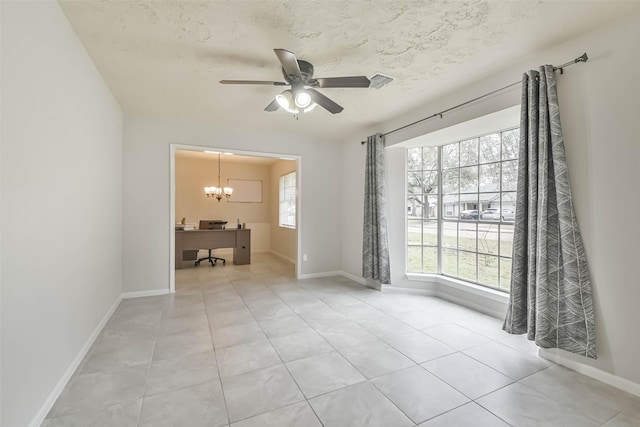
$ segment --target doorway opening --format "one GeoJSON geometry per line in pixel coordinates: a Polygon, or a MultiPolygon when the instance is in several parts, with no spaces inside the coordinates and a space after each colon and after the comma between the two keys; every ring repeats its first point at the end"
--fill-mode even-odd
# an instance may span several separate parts
{"type": "MultiPolygon", "coordinates": [[[[226,229],[242,228],[250,231],[250,254],[270,253],[294,265],[296,278],[300,276],[299,249],[301,245],[301,156],[288,154],[251,152],[224,148],[170,144],[170,222],[169,226],[170,242],[170,292],[175,292],[176,268],[196,268],[195,263],[201,256],[207,257],[207,251],[183,251],[176,246],[177,228],[189,230],[199,228],[201,221],[222,221],[226,229]],[[281,175],[295,173],[295,223],[284,226],[280,223],[281,213],[281,175]],[[220,198],[205,193],[205,187],[217,186],[220,178],[220,186],[234,188],[228,199],[223,192],[220,198]],[[177,248],[182,254],[176,254],[177,248]]],[[[236,250],[231,248],[215,250],[220,255],[224,255],[228,264],[236,250]]],[[[287,208],[291,214],[291,192],[289,187],[287,208]]],[[[200,269],[210,265],[204,260],[200,269]]],[[[183,234],[178,242],[181,247],[183,234]]]]}

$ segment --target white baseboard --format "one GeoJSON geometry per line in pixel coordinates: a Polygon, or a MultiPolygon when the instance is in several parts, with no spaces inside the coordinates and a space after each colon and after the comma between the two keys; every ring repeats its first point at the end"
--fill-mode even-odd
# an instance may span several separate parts
{"type": "Polygon", "coordinates": [[[295,265],[296,264],[295,260],[279,252],[272,249],[273,250],[267,251],[278,257],[295,265]]]}
{"type": "Polygon", "coordinates": [[[380,288],[377,284],[370,283],[365,279],[343,271],[330,271],[326,272],[312,273],[305,274],[301,274],[297,279],[305,279],[326,277],[335,276],[341,276],[346,278],[355,282],[374,289],[380,290],[380,288]]]}
{"type": "Polygon", "coordinates": [[[338,271],[327,271],[329,272],[310,273],[304,274],[300,274],[297,279],[304,279],[319,278],[324,277],[337,276],[342,275],[342,272],[338,271]]]}
{"type": "Polygon", "coordinates": [[[124,296],[120,295],[97,326],[64,373],[39,410],[29,425],[29,427],[39,427],[44,421],[47,415],[80,364],[92,346],[98,336],[117,308],[124,296]]]}
{"type": "Polygon", "coordinates": [[[383,285],[381,291],[385,293],[406,294],[428,296],[439,296],[436,291],[426,289],[408,288],[404,287],[400,287],[389,285],[383,285]]]}
{"type": "Polygon", "coordinates": [[[366,286],[370,287],[365,278],[353,275],[353,274],[342,271],[340,271],[339,274],[348,279],[366,286]]]}
{"type": "Polygon", "coordinates": [[[298,279],[305,279],[326,277],[335,276],[341,276],[372,289],[381,290],[381,286],[376,282],[368,280],[362,277],[356,276],[350,273],[342,271],[327,271],[329,272],[324,272],[304,274],[299,275],[298,279]]]}
{"type": "Polygon", "coordinates": [[[557,350],[551,351],[539,347],[538,352],[539,356],[545,359],[607,384],[614,387],[635,395],[640,397],[640,384],[634,382],[602,370],[568,358],[556,352],[557,350]]]}
{"type": "Polygon", "coordinates": [[[402,287],[390,285],[383,285],[381,291],[385,293],[406,294],[428,296],[432,296],[464,306],[496,318],[503,318],[504,314],[502,310],[492,310],[487,306],[473,302],[468,299],[458,297],[445,292],[438,288],[430,289],[425,289],[406,287],[402,287]]]}
{"type": "Polygon", "coordinates": [[[125,299],[144,297],[152,296],[165,295],[171,293],[170,290],[166,289],[158,289],[160,290],[141,291],[131,292],[127,292],[122,294],[122,298],[125,299]]]}
{"type": "Polygon", "coordinates": [[[505,315],[504,311],[501,307],[495,310],[491,308],[480,303],[476,303],[466,298],[463,298],[446,293],[441,291],[434,292],[434,295],[442,299],[476,311],[498,319],[504,319],[505,315]]]}

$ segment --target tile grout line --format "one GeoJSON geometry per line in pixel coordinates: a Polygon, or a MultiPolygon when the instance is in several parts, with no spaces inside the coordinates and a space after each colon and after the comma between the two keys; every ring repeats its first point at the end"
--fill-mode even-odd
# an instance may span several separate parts
{"type": "MultiPolygon", "coordinates": [[[[475,400],[473,402],[494,416],[501,420],[507,424],[511,426],[513,426],[514,425],[510,423],[505,420],[497,414],[492,411],[491,410],[475,400]]],[[[506,386],[496,390],[497,391],[508,386],[506,386]]]]}
{"type": "MultiPolygon", "coordinates": [[[[294,377],[284,362],[285,367],[302,393],[308,405],[311,409],[316,417],[324,427],[324,424],[320,418],[315,409],[311,404],[310,400],[341,390],[369,381],[365,375],[346,358],[339,351],[336,347],[323,337],[321,333],[314,328],[306,319],[294,311],[301,320],[310,327],[313,332],[319,336],[337,353],[354,369],[363,376],[364,380],[354,384],[346,385],[330,391],[308,398],[301,389],[294,377]]],[[[294,360],[289,362],[306,359],[308,358],[315,357],[316,355],[306,357],[294,360]]],[[[330,309],[335,310],[334,308],[330,306],[324,301],[321,302],[330,309]]],[[[278,296],[289,308],[293,310],[289,304],[278,296]]],[[[315,297],[320,300],[320,297],[315,297]]]]}
{"type": "MultiPolygon", "coordinates": [[[[343,390],[349,387],[364,383],[366,382],[370,384],[377,390],[378,389],[372,381],[362,372],[348,359],[341,353],[339,349],[329,342],[309,323],[301,316],[299,316],[315,333],[320,335],[324,340],[328,344],[348,363],[358,372],[364,377],[364,381],[344,386],[337,389],[325,392],[315,396],[313,396],[313,399],[341,390],[343,390]]],[[[383,397],[387,400],[412,422],[414,421],[406,414],[392,401],[383,393],[380,391],[383,397]]],[[[313,407],[306,396],[303,391],[303,395],[314,413],[319,420],[320,418],[313,407]]],[[[376,339],[386,345],[388,345],[380,338],[372,334],[376,339]]],[[[297,385],[297,382],[289,370],[285,362],[285,366],[296,383],[297,385]]],[[[331,309],[336,311],[334,307],[329,306],[326,302],[322,301],[331,309]]],[[[416,366],[415,362],[409,358],[414,364],[416,366]]],[[[297,359],[298,360],[304,360],[305,358],[297,359]]],[[[358,324],[355,320],[353,323],[358,324]]],[[[306,358],[308,358],[316,356],[310,356],[306,358]]],[[[322,299],[319,296],[318,299],[322,299]]],[[[367,332],[371,333],[370,331],[367,332]]]]}
{"type": "MultiPolygon", "coordinates": [[[[453,354],[460,353],[465,356],[468,357],[492,370],[502,374],[508,377],[509,376],[479,360],[476,359],[469,355],[464,352],[473,348],[478,347],[482,345],[494,343],[501,344],[516,353],[530,357],[536,357],[528,353],[504,343],[499,339],[494,338],[487,336],[483,334],[470,329],[452,320],[445,323],[454,324],[473,333],[475,333],[486,338],[489,341],[486,343],[476,345],[463,350],[453,349],[457,351],[448,355],[444,355],[437,358],[431,359],[423,363],[449,356],[449,355],[453,354]]],[[[535,372],[533,372],[517,380],[511,378],[514,382],[507,384],[481,396],[476,397],[475,399],[471,399],[466,403],[457,407],[458,408],[472,402],[478,405],[483,409],[495,416],[499,419],[502,419],[496,414],[487,409],[476,401],[492,393],[494,393],[500,390],[516,383],[521,384],[530,389],[539,393],[536,389],[521,383],[521,381],[527,378],[536,374],[544,371],[556,365],[550,362],[547,366],[535,372]]],[[[297,382],[293,377],[287,367],[281,355],[276,351],[276,355],[277,354],[282,364],[284,364],[287,371],[300,391],[301,390],[297,382]]],[[[309,326],[314,333],[319,334],[319,333],[314,327],[309,324],[307,320],[298,313],[294,311],[295,315],[300,318],[303,322],[309,326]]],[[[268,280],[265,286],[278,297],[278,299],[290,308],[292,307],[286,301],[281,298],[279,294],[269,287],[268,280]]],[[[414,361],[415,364],[420,365],[424,369],[429,372],[452,388],[459,391],[458,389],[451,385],[447,382],[431,372],[419,363],[414,361]]],[[[256,321],[262,332],[266,336],[264,327],[262,325],[256,318],[251,309],[247,310],[251,313],[252,318],[256,321]]],[[[376,336],[376,339],[390,346],[405,356],[404,354],[388,343],[382,338],[376,336]]],[[[437,341],[440,342],[437,338],[431,336],[423,330],[418,329],[414,327],[414,328],[437,341]]],[[[327,342],[331,348],[339,354],[344,358],[338,349],[330,343],[327,342]]],[[[407,323],[397,318],[396,317],[385,312],[383,312],[384,314],[402,322],[407,323]]],[[[430,419],[436,418],[453,410],[457,408],[452,409],[444,412],[430,419]]],[[[266,338],[272,347],[273,349],[272,338],[267,336],[266,338]]],[[[347,320],[362,327],[358,322],[351,319],[347,320]]],[[[241,294],[240,297],[243,301],[246,307],[249,307],[241,294]]],[[[611,418],[614,418],[618,415],[625,411],[619,411],[611,418]]],[[[317,294],[312,294],[313,297],[321,300],[321,297],[318,297],[317,294]]],[[[211,325],[209,322],[209,326],[210,336],[212,337],[211,333],[212,331],[211,325]]],[[[234,288],[237,292],[237,289],[231,280],[229,281],[234,288]]],[[[373,307],[363,300],[362,303],[367,305],[369,307],[373,307]]],[[[337,391],[343,389],[350,386],[344,386],[339,389],[333,391],[337,391]]],[[[296,402],[282,407],[286,407],[300,402],[296,402]]],[[[347,360],[359,373],[360,371],[347,360]]],[[[307,292],[309,292],[306,288],[299,287],[307,292]]],[[[328,307],[336,311],[338,311],[331,306],[328,307]]],[[[334,392],[331,391],[318,396],[334,392]]],[[[305,397],[305,400],[308,404],[309,400],[305,397]]],[[[367,382],[371,382],[371,380],[366,379],[367,382]]],[[[209,314],[207,311],[207,319],[209,314]]],[[[283,316],[278,316],[275,318],[282,317],[283,316]]],[[[374,306],[373,310],[374,309],[378,310],[374,306]]],[[[418,306],[416,309],[420,309],[418,306]]],[[[300,358],[295,360],[301,360],[300,358]]],[[[430,312],[425,312],[428,314],[430,312]]],[[[296,332],[291,333],[295,334],[296,332]]],[[[408,325],[412,327],[412,325],[408,325]]],[[[322,335],[320,335],[323,339],[322,335]]],[[[218,370],[219,372],[219,365],[218,370]]],[[[220,378],[220,372],[219,375],[220,378]]]]}
{"type": "MultiPolygon", "coordinates": [[[[466,404],[474,401],[474,399],[472,399],[465,395],[459,390],[429,371],[418,363],[409,358],[414,364],[413,366],[419,366],[426,371],[430,373],[440,380],[460,393],[469,399],[470,400],[464,404],[466,404]]],[[[241,294],[240,296],[247,307],[247,308],[258,325],[271,345],[273,347],[271,343],[271,339],[268,337],[263,328],[260,322],[255,316],[253,312],[248,306],[241,294]]],[[[389,314],[381,311],[383,314],[390,317],[395,319],[411,327],[415,330],[414,332],[419,332],[424,333],[426,334],[424,331],[414,327],[412,325],[408,324],[401,319],[396,318],[396,317],[389,314]]],[[[364,374],[353,365],[349,360],[344,358],[342,354],[339,349],[330,343],[328,343],[334,350],[335,351],[343,357],[350,365],[364,376],[364,374]]],[[[277,351],[276,353],[285,367],[300,391],[301,391],[300,387],[286,365],[286,364],[277,351]]],[[[305,323],[316,333],[319,333],[312,325],[308,323],[306,319],[294,311],[295,315],[300,318],[305,323]]],[[[267,283],[266,287],[275,294],[278,299],[291,309],[291,306],[284,300],[275,292],[270,288],[269,287],[267,283]]],[[[351,385],[347,385],[338,389],[327,392],[314,397],[318,397],[323,395],[349,387],[351,385]]],[[[381,342],[386,345],[389,346],[389,344],[384,340],[385,339],[377,336],[378,335],[373,334],[378,341],[381,342]]],[[[324,301],[323,301],[321,297],[318,297],[314,295],[314,297],[319,299],[320,300],[332,310],[336,310],[335,308],[329,305],[324,301]]],[[[398,410],[406,416],[411,420],[411,418],[406,414],[396,405],[391,400],[390,403],[391,403],[398,408],[398,410]]],[[[360,382],[368,382],[373,385],[376,389],[378,389],[375,385],[375,384],[371,382],[371,379],[370,379],[365,376],[365,381],[360,382]]],[[[349,319],[345,321],[348,321],[358,325],[362,327],[357,320],[356,320],[349,319]]],[[[380,311],[376,308],[363,301],[364,304],[373,309],[377,311],[380,311]]],[[[463,350],[454,349],[458,351],[451,354],[460,353],[464,354],[463,350]]],[[[393,348],[401,354],[406,357],[409,357],[405,355],[405,354],[391,346],[391,348],[393,348]]],[[[438,339],[427,334],[431,338],[439,342],[442,342],[438,340],[438,339]]],[[[496,341],[492,338],[484,336],[491,341],[494,342],[496,341]]],[[[305,398],[305,399],[308,403],[309,399],[302,393],[305,398]]],[[[233,285],[237,292],[237,289],[233,283],[233,281],[231,281],[232,287],[233,285]]],[[[495,371],[496,370],[488,365],[488,369],[489,368],[495,371]]],[[[388,398],[383,392],[383,396],[388,400],[388,398]]],[[[463,328],[469,330],[466,328],[463,327],[465,326],[457,325],[463,328]]],[[[391,374],[394,372],[398,372],[399,371],[394,371],[390,373],[388,374],[391,374]]],[[[285,317],[283,316],[278,316],[275,318],[281,317],[285,317]]],[[[472,331],[469,332],[476,333],[478,332],[472,331]]],[[[448,355],[444,355],[440,357],[445,357],[448,355]]],[[[445,322],[448,323],[452,323],[456,324],[453,322],[445,322]]],[[[301,359],[296,359],[299,360],[305,359],[303,358],[301,359]]],[[[371,330],[367,332],[371,333],[371,330]]],[[[434,359],[430,359],[430,360],[434,360],[435,358],[434,359]]],[[[312,409],[313,411],[313,407],[311,407],[312,409]]],[[[427,313],[428,315],[428,312],[424,312],[427,313]]],[[[446,343],[442,343],[445,344],[446,346],[446,343]]],[[[404,369],[408,369],[408,366],[407,368],[404,369]]],[[[455,409],[454,407],[452,410],[455,409]]],[[[364,329],[367,330],[367,328],[364,329]]],[[[481,345],[483,344],[478,344],[481,345]]],[[[312,357],[314,356],[309,356],[312,357]]],[[[354,385],[356,384],[351,384],[354,385]]],[[[464,405],[459,405],[462,406],[464,405]]],[[[315,414],[315,409],[314,412],[315,414]]]]}
{"type": "MultiPolygon", "coordinates": [[[[211,324],[212,320],[209,319],[209,312],[206,307],[207,307],[205,302],[205,311],[209,330],[209,334],[212,344],[216,366],[217,371],[221,389],[221,392],[227,415],[227,419],[229,427],[231,424],[230,413],[225,393],[224,392],[224,387],[218,361],[218,357],[215,346],[213,338],[213,332],[211,324]]],[[[235,289],[234,283],[230,280],[225,272],[225,276],[233,288],[235,289]]],[[[204,293],[202,293],[203,299],[204,301],[204,293]]]]}
{"type": "MultiPolygon", "coordinates": [[[[297,317],[298,317],[312,329],[314,333],[319,334],[328,345],[332,347],[335,352],[337,353],[358,372],[363,376],[364,380],[357,383],[352,384],[343,386],[337,389],[325,392],[311,398],[316,398],[333,392],[341,390],[348,387],[366,382],[370,382],[370,380],[347,359],[346,359],[338,349],[330,343],[309,323],[308,323],[306,319],[293,310],[289,304],[269,288],[269,285],[263,285],[268,287],[274,294],[277,297],[294,312],[297,317]]],[[[312,410],[321,423],[322,425],[322,422],[313,408],[309,402],[310,398],[307,398],[287,366],[285,364],[290,362],[285,362],[277,351],[274,352],[277,354],[280,359],[282,363],[301,393],[305,400],[309,405],[312,410]]],[[[258,325],[264,333],[264,329],[249,307],[248,304],[247,308],[258,325]]],[[[265,333],[265,337],[269,342],[272,348],[274,348],[269,337],[265,333]]],[[[330,309],[335,310],[335,309],[327,304],[323,300],[322,302],[330,309]]],[[[302,358],[295,360],[303,360],[307,358],[313,357],[315,356],[310,356],[302,358]]],[[[377,340],[384,343],[380,338],[374,335],[377,340]]],[[[354,321],[346,320],[352,323],[356,324],[358,323],[354,321]]],[[[321,300],[321,298],[313,295],[314,298],[321,300]]],[[[248,372],[253,372],[260,369],[259,367],[258,369],[250,371],[248,372]]],[[[237,290],[237,289],[233,283],[231,283],[233,287],[237,290]]],[[[240,296],[246,304],[241,294],[240,296]]],[[[265,413],[254,415],[257,416],[265,413]]],[[[289,334],[290,335],[296,334],[295,333],[289,334]]],[[[303,287],[302,289],[306,291],[303,287]]],[[[284,317],[283,315],[279,317],[284,317]]],[[[266,413],[271,411],[267,411],[266,413]]]]}
{"type": "Polygon", "coordinates": [[[147,389],[151,368],[153,363],[153,359],[157,345],[158,338],[161,330],[163,321],[165,317],[165,310],[166,306],[162,305],[160,320],[157,329],[154,340],[154,344],[149,363],[147,370],[147,374],[145,380],[145,385],[143,393],[141,397],[141,402],[136,423],[136,426],[139,426],[143,408],[144,407],[147,389]]]}
{"type": "MultiPolygon", "coordinates": [[[[314,415],[323,427],[324,425],[315,411],[309,402],[306,396],[286,365],[282,357],[274,347],[269,336],[265,332],[263,327],[255,316],[255,315],[251,310],[244,300],[241,294],[240,298],[241,297],[251,315],[262,331],[270,346],[279,359],[294,383],[298,389],[303,398],[303,400],[296,402],[291,403],[287,405],[283,406],[284,407],[290,406],[299,403],[303,401],[307,404],[314,414],[314,415]]],[[[290,309],[292,308],[274,292],[270,289],[268,285],[265,285],[272,293],[290,309]]],[[[268,411],[248,417],[243,419],[244,420],[262,415],[274,410],[268,410],[268,411]]],[[[232,286],[236,287],[232,282],[232,286]]],[[[301,318],[305,323],[307,322],[301,318]]],[[[275,408],[280,410],[282,408],[275,408]]]]}
{"type": "MultiPolygon", "coordinates": [[[[437,415],[426,420],[421,421],[418,423],[422,423],[436,418],[447,413],[455,410],[465,405],[472,403],[476,403],[475,400],[471,398],[454,386],[430,371],[420,363],[416,363],[417,366],[419,366],[427,372],[444,383],[445,384],[458,392],[469,400],[463,404],[457,406],[437,415]]],[[[422,329],[416,329],[420,332],[441,343],[456,350],[456,352],[445,355],[440,356],[436,358],[428,360],[421,363],[425,363],[442,358],[455,354],[460,353],[468,357],[470,357],[463,352],[463,350],[459,350],[453,347],[446,343],[445,343],[430,335],[422,329]]],[[[494,392],[509,385],[514,384],[512,383],[504,386],[492,391],[492,392],[485,394],[486,395],[494,392]]],[[[486,410],[493,415],[502,420],[503,419],[492,412],[483,407],[486,410]]],[[[384,392],[377,387],[375,383],[371,384],[378,389],[384,396],[384,392]]],[[[485,364],[489,368],[499,373],[501,373],[493,368],[485,364]]],[[[394,402],[387,398],[393,404],[397,407],[394,402]]],[[[491,338],[486,337],[492,341],[496,341],[491,338]]],[[[409,419],[413,421],[407,414],[405,414],[409,419]]],[[[369,307],[373,307],[368,304],[365,302],[369,307]]],[[[399,407],[397,408],[404,413],[399,407]]],[[[456,324],[451,322],[444,322],[447,323],[451,323],[456,324]]],[[[430,313],[425,311],[425,313],[430,314],[430,313]]],[[[475,333],[475,331],[469,331],[475,333]]],[[[479,344],[480,346],[485,344],[479,344]]],[[[477,347],[473,346],[469,348],[477,347]]],[[[399,352],[400,350],[395,349],[399,352]]],[[[404,355],[408,358],[409,356],[404,355]]],[[[409,369],[408,367],[404,369],[409,369]]],[[[394,372],[399,372],[398,370],[394,372]]],[[[386,375],[394,374],[392,373],[386,375]]],[[[413,361],[413,359],[409,358],[410,359],[413,361]]],[[[485,395],[478,397],[479,398],[485,395]]],[[[505,424],[512,425],[507,423],[505,424]]],[[[401,321],[401,319],[397,319],[401,321]]],[[[463,327],[464,329],[468,329],[463,327]]],[[[514,378],[508,377],[512,379],[514,378]]],[[[514,381],[517,382],[517,380],[514,381]]],[[[424,328],[427,329],[429,328],[424,328]]]]}

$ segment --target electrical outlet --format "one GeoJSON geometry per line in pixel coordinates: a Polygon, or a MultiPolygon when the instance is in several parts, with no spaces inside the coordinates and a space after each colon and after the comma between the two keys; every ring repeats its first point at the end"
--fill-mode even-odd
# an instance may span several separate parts
{"type": "Polygon", "coordinates": [[[303,254],[303,261],[306,261],[304,262],[308,261],[308,257],[307,254],[303,254]]]}

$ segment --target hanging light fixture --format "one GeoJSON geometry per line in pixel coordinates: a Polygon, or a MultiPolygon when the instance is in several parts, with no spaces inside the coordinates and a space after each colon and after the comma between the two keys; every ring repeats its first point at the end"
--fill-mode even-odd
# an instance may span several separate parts
{"type": "Polygon", "coordinates": [[[281,108],[292,114],[298,114],[302,112],[306,113],[314,109],[317,104],[313,102],[309,93],[302,89],[296,90],[294,95],[293,90],[288,89],[276,96],[276,101],[281,108]]]}
{"type": "Polygon", "coordinates": [[[295,98],[295,102],[296,106],[300,108],[305,109],[310,106],[310,105],[312,101],[311,97],[307,92],[303,90],[300,90],[296,93],[295,98]]]}
{"type": "Polygon", "coordinates": [[[223,196],[227,198],[230,198],[233,192],[233,188],[229,187],[221,187],[221,155],[222,154],[218,153],[218,183],[217,187],[215,186],[208,187],[204,187],[204,190],[207,197],[215,197],[219,203],[223,196]]]}

